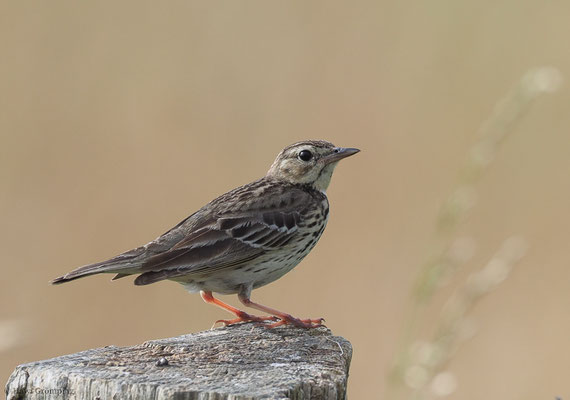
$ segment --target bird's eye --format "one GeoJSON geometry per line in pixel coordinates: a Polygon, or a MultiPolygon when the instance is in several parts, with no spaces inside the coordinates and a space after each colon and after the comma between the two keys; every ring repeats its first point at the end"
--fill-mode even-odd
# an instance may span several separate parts
{"type": "Polygon", "coordinates": [[[311,152],[308,150],[303,150],[299,152],[298,157],[303,161],[307,161],[311,160],[312,156],[313,156],[311,152]]]}

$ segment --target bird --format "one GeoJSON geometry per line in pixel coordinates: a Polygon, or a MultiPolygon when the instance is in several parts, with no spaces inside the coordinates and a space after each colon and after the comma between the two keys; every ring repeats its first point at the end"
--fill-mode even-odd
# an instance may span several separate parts
{"type": "Polygon", "coordinates": [[[79,267],[51,281],[52,284],[60,284],[96,274],[115,273],[114,280],[136,274],[134,285],[146,285],[165,280],[171,280],[181,284],[191,293],[199,292],[205,302],[218,306],[234,314],[235,318],[215,321],[226,326],[244,322],[257,322],[271,328],[283,325],[291,325],[302,328],[321,327],[324,319],[301,319],[250,300],[252,290],[273,282],[292,270],[314,247],[325,229],[329,216],[329,203],[326,193],[334,170],[340,160],[358,153],[360,149],[339,147],[325,140],[304,140],[287,146],[280,152],[264,177],[234,189],[216,198],[151,242],[120,254],[108,260],[79,267]],[[212,294],[237,294],[239,300],[244,306],[269,314],[265,316],[253,315],[221,301],[212,294]]]}

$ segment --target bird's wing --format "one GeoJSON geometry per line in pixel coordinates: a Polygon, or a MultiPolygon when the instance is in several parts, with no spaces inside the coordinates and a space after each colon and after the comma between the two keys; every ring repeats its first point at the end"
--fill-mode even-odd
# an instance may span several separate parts
{"type": "Polygon", "coordinates": [[[217,214],[211,213],[199,224],[200,228],[188,233],[168,249],[146,259],[141,266],[142,274],[135,280],[135,284],[142,285],[190,274],[205,274],[245,264],[266,253],[284,246],[294,238],[303,215],[299,209],[299,204],[306,204],[310,195],[300,189],[293,196],[289,194],[284,202],[282,194],[276,193],[273,199],[263,196],[263,201],[276,207],[261,208],[254,200],[247,209],[243,206],[247,201],[242,202],[237,210],[230,209],[217,214]]]}

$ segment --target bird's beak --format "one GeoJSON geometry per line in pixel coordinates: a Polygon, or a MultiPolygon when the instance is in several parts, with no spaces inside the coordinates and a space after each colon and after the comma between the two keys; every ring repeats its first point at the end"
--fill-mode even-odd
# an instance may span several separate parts
{"type": "Polygon", "coordinates": [[[342,159],[353,155],[359,152],[360,150],[356,148],[347,148],[337,147],[333,149],[333,153],[325,157],[325,161],[327,164],[335,162],[337,162],[342,159]]]}

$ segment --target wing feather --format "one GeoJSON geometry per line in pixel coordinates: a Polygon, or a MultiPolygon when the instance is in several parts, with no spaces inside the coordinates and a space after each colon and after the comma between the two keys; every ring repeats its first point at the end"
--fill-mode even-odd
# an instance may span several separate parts
{"type": "MultiPolygon", "coordinates": [[[[165,279],[170,279],[191,274],[201,274],[218,271],[251,262],[262,255],[275,250],[289,243],[298,232],[299,223],[303,220],[298,208],[299,202],[308,201],[302,197],[307,193],[300,190],[296,197],[290,196],[288,202],[276,197],[274,203],[279,205],[277,209],[268,208],[264,209],[255,204],[249,209],[229,210],[219,215],[209,214],[207,220],[202,220],[199,228],[187,233],[168,249],[145,259],[141,266],[142,274],[135,280],[135,284],[142,285],[165,279]]],[[[177,229],[184,229],[183,223],[177,229]]]]}

